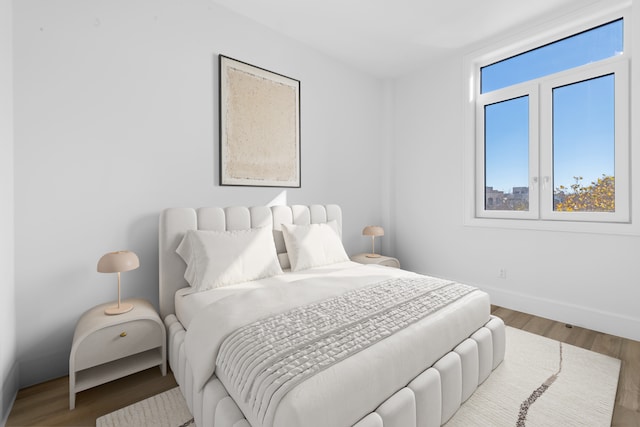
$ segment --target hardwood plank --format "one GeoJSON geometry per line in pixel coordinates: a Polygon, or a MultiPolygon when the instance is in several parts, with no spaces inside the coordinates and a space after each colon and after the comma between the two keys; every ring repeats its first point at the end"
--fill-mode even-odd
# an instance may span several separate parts
{"type": "Polygon", "coordinates": [[[539,335],[546,336],[552,328],[556,322],[551,320],[538,317],[534,317],[528,316],[531,318],[523,325],[522,329],[528,332],[533,333],[539,335]]]}
{"type": "Polygon", "coordinates": [[[519,329],[523,329],[527,322],[531,321],[531,317],[523,313],[511,310],[504,309],[500,309],[496,311],[498,317],[502,318],[504,322],[508,325],[519,329]]]}
{"type": "Polygon", "coordinates": [[[621,349],[624,340],[622,338],[607,334],[601,333],[596,336],[593,344],[590,349],[590,350],[612,357],[620,359],[621,349]]]}
{"type": "Polygon", "coordinates": [[[573,327],[568,327],[568,325],[560,322],[554,322],[553,326],[550,329],[545,336],[552,339],[563,342],[567,342],[567,341],[573,332],[573,327]]]}
{"type": "Polygon", "coordinates": [[[566,343],[579,347],[590,350],[596,338],[597,333],[593,331],[579,327],[573,326],[572,331],[567,339],[566,343]]]}
{"type": "Polygon", "coordinates": [[[634,411],[640,414],[640,342],[626,340],[621,343],[620,357],[622,361],[622,365],[618,389],[617,402],[624,407],[634,411]]]}
{"type": "Polygon", "coordinates": [[[614,427],[640,427],[640,413],[632,410],[620,405],[616,404],[614,407],[614,413],[611,426],[614,427]]]}
{"type": "Polygon", "coordinates": [[[155,367],[79,393],[76,398],[76,409],[69,411],[68,377],[63,377],[32,386],[19,391],[6,425],[7,427],[30,426],[95,426],[96,419],[106,414],[177,386],[175,379],[170,371],[163,377],[159,369],[155,367]]]}

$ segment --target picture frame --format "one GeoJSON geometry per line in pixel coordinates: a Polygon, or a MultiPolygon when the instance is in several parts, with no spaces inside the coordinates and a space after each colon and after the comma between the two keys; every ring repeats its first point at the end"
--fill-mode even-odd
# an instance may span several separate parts
{"type": "Polygon", "coordinates": [[[301,188],[300,122],[300,81],[223,55],[219,55],[219,133],[220,185],[278,187],[301,188]]]}

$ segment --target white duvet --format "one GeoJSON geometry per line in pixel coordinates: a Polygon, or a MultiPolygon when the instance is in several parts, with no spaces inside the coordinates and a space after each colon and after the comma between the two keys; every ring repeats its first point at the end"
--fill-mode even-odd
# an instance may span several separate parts
{"type": "MultiPolygon", "coordinates": [[[[390,395],[401,388],[489,320],[489,298],[484,292],[474,291],[450,305],[317,374],[298,385],[283,397],[276,409],[272,425],[276,427],[305,426],[349,426],[355,424],[363,415],[372,411],[390,395]]],[[[220,346],[226,337],[237,329],[254,321],[301,306],[324,300],[354,289],[380,282],[391,277],[418,276],[413,273],[387,267],[346,263],[299,274],[293,273],[256,282],[233,291],[228,289],[208,299],[216,300],[193,316],[186,334],[185,348],[189,364],[193,370],[195,385],[201,389],[211,377],[215,373],[253,426],[261,426],[260,420],[255,418],[247,404],[230,385],[230,381],[221,370],[216,371],[215,362],[220,346]]]]}

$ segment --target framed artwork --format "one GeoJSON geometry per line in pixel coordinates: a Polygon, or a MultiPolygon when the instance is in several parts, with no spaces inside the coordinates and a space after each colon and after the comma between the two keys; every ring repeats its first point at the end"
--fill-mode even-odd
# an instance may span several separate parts
{"type": "Polygon", "coordinates": [[[219,95],[220,169],[220,184],[242,186],[301,187],[300,154],[300,81],[221,55],[219,59],[219,95]]]}

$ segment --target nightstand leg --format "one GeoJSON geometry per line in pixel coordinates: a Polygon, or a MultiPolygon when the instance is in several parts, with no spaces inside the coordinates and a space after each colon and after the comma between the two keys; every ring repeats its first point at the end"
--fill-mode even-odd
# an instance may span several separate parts
{"type": "Polygon", "coordinates": [[[75,372],[71,369],[70,368],[69,379],[69,406],[70,410],[76,409],[75,408],[75,402],[76,398],[75,387],[75,372]]]}

